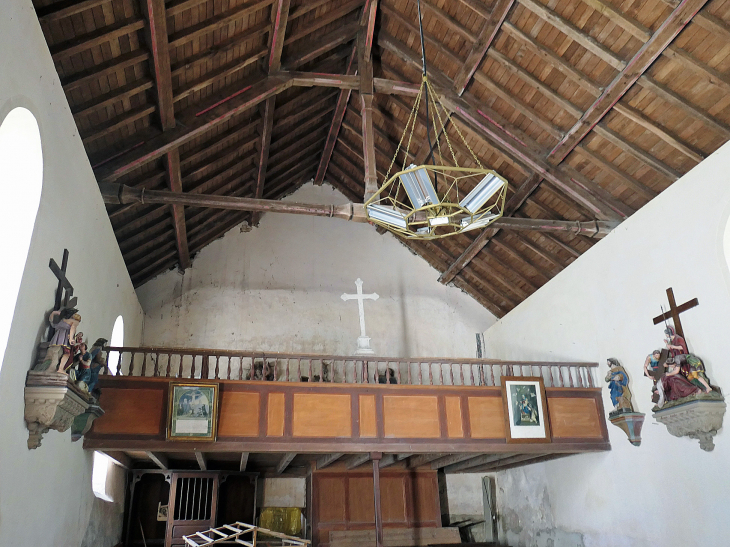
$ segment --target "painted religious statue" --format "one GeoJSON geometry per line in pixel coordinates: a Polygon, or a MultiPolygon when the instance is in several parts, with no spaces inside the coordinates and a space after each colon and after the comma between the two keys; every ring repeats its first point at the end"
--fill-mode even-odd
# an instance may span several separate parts
{"type": "Polygon", "coordinates": [[[614,406],[614,413],[621,412],[633,412],[632,395],[629,386],[629,378],[627,372],[617,359],[613,358],[607,359],[608,371],[605,380],[608,384],[612,403],[614,406]]]}
{"type": "Polygon", "coordinates": [[[607,362],[608,370],[605,380],[608,384],[611,401],[614,407],[613,411],[609,413],[609,421],[624,431],[632,445],[639,446],[641,442],[640,435],[644,420],[644,414],[635,412],[632,401],[632,394],[629,387],[629,376],[625,369],[616,358],[608,358],[607,362]]]}
{"type": "Polygon", "coordinates": [[[713,437],[721,427],[726,405],[720,389],[712,385],[702,359],[689,351],[685,338],[670,325],[665,325],[664,348],[655,350],[646,357],[644,364],[644,375],[653,379],[652,400],[655,404],[653,417],[659,422],[665,424],[672,435],[679,437],[685,436],[699,440],[702,450],[711,451],[714,447],[713,437]]]}

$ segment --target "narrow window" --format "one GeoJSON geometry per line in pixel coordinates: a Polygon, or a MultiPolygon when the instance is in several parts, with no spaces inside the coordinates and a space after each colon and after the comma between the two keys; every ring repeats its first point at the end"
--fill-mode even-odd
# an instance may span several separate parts
{"type": "Polygon", "coordinates": [[[30,111],[24,108],[14,108],[0,123],[0,235],[0,254],[3,258],[3,281],[0,285],[0,359],[4,357],[18,295],[30,245],[41,194],[43,174],[43,162],[40,132],[36,119],[30,111]]]}
{"type": "Polygon", "coordinates": [[[92,488],[95,496],[105,501],[112,502],[114,501],[111,490],[110,479],[114,464],[109,456],[95,451],[93,457],[92,482],[92,488]]]}
{"type": "MultiPolygon", "coordinates": [[[[115,347],[120,347],[124,345],[124,324],[122,316],[120,314],[116,320],[113,327],[110,343],[110,346],[115,347]]],[[[110,372],[116,375],[120,373],[120,356],[118,352],[110,352],[107,365],[108,365],[110,372]]]]}

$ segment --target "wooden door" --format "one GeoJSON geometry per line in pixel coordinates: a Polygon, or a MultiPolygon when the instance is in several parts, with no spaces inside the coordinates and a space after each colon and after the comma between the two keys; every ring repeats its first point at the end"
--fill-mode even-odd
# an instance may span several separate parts
{"type": "Polygon", "coordinates": [[[215,527],[219,484],[219,475],[215,473],[181,473],[172,473],[168,514],[167,530],[165,543],[165,547],[174,547],[186,545],[182,536],[215,527]]]}
{"type": "MultiPolygon", "coordinates": [[[[315,472],[312,479],[313,497],[313,539],[316,546],[327,547],[329,543],[329,532],[334,531],[374,529],[374,501],[372,472],[354,471],[342,472],[315,472]]],[[[440,527],[441,523],[437,477],[436,471],[416,472],[409,471],[383,470],[380,475],[381,493],[381,509],[384,528],[421,528],[440,527]]]]}

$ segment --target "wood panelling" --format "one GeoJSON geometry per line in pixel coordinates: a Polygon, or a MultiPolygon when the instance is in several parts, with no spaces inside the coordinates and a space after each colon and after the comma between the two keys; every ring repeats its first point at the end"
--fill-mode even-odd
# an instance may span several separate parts
{"type": "Polygon", "coordinates": [[[495,397],[469,397],[468,402],[471,430],[471,434],[473,438],[480,438],[487,439],[496,438],[500,439],[505,438],[505,423],[503,405],[502,399],[495,397]]]}
{"type": "Polygon", "coordinates": [[[267,418],[267,435],[271,437],[280,437],[284,435],[285,419],[285,397],[284,393],[271,393],[268,395],[267,418]]]}
{"type": "MultiPolygon", "coordinates": [[[[313,473],[313,534],[315,543],[323,547],[328,547],[331,532],[338,531],[369,530],[374,526],[373,472],[369,471],[322,471],[313,473]]],[[[441,523],[437,476],[436,471],[389,470],[380,472],[381,496],[381,509],[384,528],[429,528],[440,527],[441,523]]]]}
{"type": "Polygon", "coordinates": [[[596,400],[592,398],[549,398],[548,407],[553,438],[602,438],[602,430],[596,400]]]}
{"type": "Polygon", "coordinates": [[[299,394],[293,394],[293,421],[292,432],[294,437],[350,437],[352,433],[351,398],[349,395],[299,394]]]}
{"type": "Polygon", "coordinates": [[[234,437],[254,437],[259,435],[260,397],[259,393],[245,392],[230,392],[224,391],[221,393],[218,435],[225,437],[229,436],[234,437]]]}
{"type": "Polygon", "coordinates": [[[348,485],[348,494],[349,522],[353,524],[374,524],[374,505],[373,482],[372,476],[357,476],[349,478],[348,485]]]}
{"type": "Polygon", "coordinates": [[[96,432],[110,434],[160,435],[162,426],[161,419],[165,413],[164,404],[166,392],[161,389],[112,389],[104,391],[98,402],[105,411],[103,419],[94,424],[96,432]]]}
{"type": "MultiPolygon", "coordinates": [[[[247,452],[349,453],[383,452],[388,453],[498,453],[511,451],[505,442],[505,422],[500,388],[493,387],[449,386],[418,386],[221,380],[218,440],[198,445],[165,439],[167,391],[172,379],[149,377],[107,377],[101,379],[103,416],[95,421],[91,431],[85,435],[84,447],[93,449],[171,452],[197,449],[206,452],[240,451],[243,443],[247,452]]],[[[520,446],[520,453],[571,453],[609,449],[600,388],[546,388],[549,416],[554,428],[552,444],[528,443],[520,446]]]]}
{"type": "Polygon", "coordinates": [[[377,421],[375,399],[375,395],[360,395],[359,399],[360,437],[377,437],[377,421]]]}
{"type": "Polygon", "coordinates": [[[333,524],[345,524],[347,520],[346,513],[347,502],[346,495],[346,482],[342,480],[340,476],[323,476],[318,478],[317,484],[318,506],[319,511],[318,514],[320,521],[333,524]]]}
{"type": "Polygon", "coordinates": [[[463,438],[464,436],[461,406],[461,398],[456,396],[448,396],[444,398],[445,400],[445,405],[447,426],[448,438],[463,438]]]}
{"type": "Polygon", "coordinates": [[[383,400],[384,430],[386,438],[440,438],[440,424],[438,406],[438,400],[436,396],[398,396],[384,395],[383,400]]]}

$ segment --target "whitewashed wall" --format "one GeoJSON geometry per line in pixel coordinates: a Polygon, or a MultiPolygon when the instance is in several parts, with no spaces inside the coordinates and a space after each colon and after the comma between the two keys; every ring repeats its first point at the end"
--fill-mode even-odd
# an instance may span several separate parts
{"type": "MultiPolygon", "coordinates": [[[[358,307],[355,301],[342,302],[340,294],[356,292],[355,281],[359,276],[363,280],[365,293],[378,292],[379,300],[365,302],[366,327],[376,354],[386,356],[420,356],[475,357],[476,335],[494,323],[495,317],[470,297],[458,289],[441,285],[438,281],[438,272],[388,234],[380,236],[372,226],[335,219],[266,213],[259,226],[246,234],[235,228],[199,253],[184,276],[173,270],[159,276],[138,289],[138,295],[145,312],[144,344],[352,355],[359,332],[358,307]]],[[[320,187],[308,184],[287,199],[307,203],[346,203],[344,196],[327,185],[320,187]]]]}
{"type": "Polygon", "coordinates": [[[121,524],[121,513],[98,505],[105,504],[94,497],[91,485],[92,453],[83,451],[81,442],[71,444],[70,433],[49,432],[38,449],[29,451],[26,444],[28,434],[23,418],[24,405],[23,392],[25,376],[33,361],[36,345],[45,329],[45,319],[52,308],[57,280],[47,266],[52,256],[60,263],[64,247],[70,250],[68,276],[74,285],[82,318],[81,328],[89,338],[109,337],[116,317],[121,313],[125,320],[126,342],[132,344],[140,342],[143,316],[120,253],[91,169],[30,0],[15,0],[2,3],[0,29],[0,121],[15,107],[24,106],[36,116],[40,128],[44,160],[42,197],[7,347],[0,373],[0,399],[4,403],[0,428],[0,546],[26,544],[64,547],[82,544],[82,540],[99,547],[108,547],[117,544],[119,527],[89,521],[92,515],[115,515],[121,524]]]}
{"type": "MultiPolygon", "coordinates": [[[[710,454],[701,450],[697,440],[673,437],[651,417],[650,380],[642,376],[644,357],[663,343],[663,326],[651,322],[667,304],[665,289],[672,286],[679,304],[697,296],[700,306],[681,315],[690,350],[704,359],[711,381],[730,394],[730,315],[730,273],[723,243],[730,214],[730,147],[728,143],[632,217],[485,333],[487,353],[496,358],[514,359],[598,361],[602,365],[596,378],[604,385],[606,358],[617,357],[630,374],[636,409],[647,414],[640,447],[631,446],[622,431],[608,423],[612,451],[563,459],[500,473],[497,479],[503,522],[509,545],[532,545],[648,546],[727,545],[730,534],[730,440],[728,415],[710,454]]],[[[604,402],[607,412],[613,407],[605,387],[604,402]]]]}

